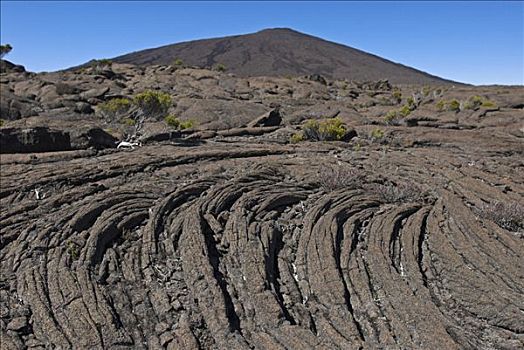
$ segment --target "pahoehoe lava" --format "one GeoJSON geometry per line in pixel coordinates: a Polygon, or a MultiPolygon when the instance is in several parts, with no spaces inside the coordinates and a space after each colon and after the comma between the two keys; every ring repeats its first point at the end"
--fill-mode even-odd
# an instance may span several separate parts
{"type": "Polygon", "coordinates": [[[0,291],[2,349],[50,348],[287,349],[517,349],[524,342],[524,252],[522,237],[478,216],[475,208],[495,198],[510,201],[522,201],[524,182],[522,175],[522,143],[506,144],[516,152],[502,153],[465,144],[453,150],[425,147],[402,148],[373,146],[359,153],[340,143],[311,145],[262,144],[248,137],[241,143],[212,141],[186,148],[167,143],[150,145],[130,151],[71,152],[58,157],[41,154],[37,162],[25,163],[3,158],[2,173],[0,247],[1,270],[0,291]],[[318,185],[317,174],[321,166],[342,164],[360,169],[365,175],[359,185],[327,191],[318,185]],[[426,199],[387,203],[371,186],[410,180],[429,191],[426,199]],[[35,199],[35,187],[39,187],[42,199],[35,199]]]}

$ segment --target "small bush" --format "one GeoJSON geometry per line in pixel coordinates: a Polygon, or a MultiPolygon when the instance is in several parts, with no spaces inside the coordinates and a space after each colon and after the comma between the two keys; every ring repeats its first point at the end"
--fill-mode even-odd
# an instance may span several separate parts
{"type": "Polygon", "coordinates": [[[477,95],[476,95],[469,98],[464,105],[464,108],[467,109],[476,109],[481,106],[483,102],[483,98],[477,95]]]}
{"type": "Polygon", "coordinates": [[[385,134],[383,130],[379,128],[377,128],[373,130],[372,131],[370,135],[370,136],[373,141],[378,140],[380,140],[384,138],[385,134]]]}
{"type": "Polygon", "coordinates": [[[185,120],[180,122],[180,126],[179,126],[181,130],[190,129],[194,127],[196,123],[192,120],[185,120]]]}
{"type": "Polygon", "coordinates": [[[410,98],[409,96],[407,100],[407,104],[406,106],[411,110],[415,109],[416,107],[414,98],[410,96],[410,98]]]}
{"type": "Polygon", "coordinates": [[[449,111],[459,112],[460,110],[460,102],[458,100],[454,99],[450,101],[449,101],[447,105],[449,111]]]}
{"type": "Polygon", "coordinates": [[[497,108],[497,106],[494,102],[487,100],[486,100],[482,102],[481,107],[486,108],[497,108]]]}
{"type": "Polygon", "coordinates": [[[224,64],[218,63],[220,64],[216,64],[214,68],[215,68],[216,71],[221,72],[225,72],[226,70],[226,66],[224,64]]]}
{"type": "Polygon", "coordinates": [[[431,88],[428,86],[424,86],[422,89],[422,93],[424,97],[430,96],[429,95],[431,91],[431,88]]]}
{"type": "Polygon", "coordinates": [[[391,110],[392,111],[388,111],[388,112],[384,118],[384,120],[387,124],[392,125],[396,124],[396,123],[398,119],[397,111],[391,110]]]}
{"type": "Polygon", "coordinates": [[[2,119],[0,119],[0,127],[2,127],[5,123],[6,122],[2,119]]]}
{"type": "Polygon", "coordinates": [[[115,98],[103,103],[98,104],[98,109],[105,118],[113,119],[121,117],[130,111],[132,107],[132,103],[129,99],[123,98],[115,98]]]}
{"type": "Polygon", "coordinates": [[[399,90],[395,90],[393,93],[393,98],[398,102],[396,103],[400,103],[402,100],[402,94],[399,90]]]}
{"type": "Polygon", "coordinates": [[[185,130],[186,129],[190,129],[194,127],[196,123],[192,120],[187,120],[181,121],[173,115],[169,115],[164,118],[165,122],[171,127],[175,129],[185,130]]]}
{"type": "Polygon", "coordinates": [[[340,118],[332,118],[320,121],[314,120],[310,120],[303,125],[302,131],[304,138],[308,140],[317,141],[333,141],[342,140],[346,134],[347,128],[340,118]]]}
{"type": "Polygon", "coordinates": [[[481,206],[478,212],[480,216],[494,222],[503,229],[514,232],[524,231],[524,206],[517,202],[505,203],[499,201],[481,206]]]}
{"type": "Polygon", "coordinates": [[[174,60],[173,65],[176,66],[180,67],[184,65],[183,59],[182,61],[180,58],[178,58],[174,60]]]}
{"type": "Polygon", "coordinates": [[[402,117],[406,117],[411,113],[411,109],[409,105],[405,105],[400,109],[399,113],[402,117]]]}
{"type": "Polygon", "coordinates": [[[440,100],[436,105],[437,110],[440,111],[444,111],[445,107],[445,102],[444,100],[440,100]]]}
{"type": "Polygon", "coordinates": [[[133,99],[133,101],[137,107],[141,110],[145,117],[149,117],[154,119],[163,118],[167,115],[167,111],[171,105],[172,100],[170,95],[166,93],[148,90],[137,95],[133,99]]]}
{"type": "Polygon", "coordinates": [[[177,117],[176,117],[172,115],[169,115],[164,118],[164,120],[167,125],[177,130],[180,125],[180,122],[177,117]]]}
{"type": "Polygon", "coordinates": [[[290,138],[290,142],[293,143],[298,143],[306,140],[302,132],[300,132],[293,134],[290,138]]]}
{"type": "Polygon", "coordinates": [[[136,125],[136,121],[134,119],[130,118],[124,118],[120,120],[120,123],[128,126],[134,126],[136,125]]]}
{"type": "Polygon", "coordinates": [[[68,242],[67,247],[67,253],[69,256],[73,261],[78,260],[80,256],[80,252],[77,244],[76,244],[72,242],[68,242]]]}
{"type": "Polygon", "coordinates": [[[421,201],[424,195],[424,191],[417,185],[411,182],[403,183],[396,184],[392,182],[389,182],[385,184],[375,184],[371,187],[371,191],[375,193],[380,199],[386,203],[416,202],[421,201]]]}
{"type": "Polygon", "coordinates": [[[322,188],[327,192],[331,192],[340,189],[353,189],[361,186],[365,175],[361,170],[345,165],[341,165],[335,166],[329,165],[327,166],[322,166],[317,174],[317,181],[322,188]]]}

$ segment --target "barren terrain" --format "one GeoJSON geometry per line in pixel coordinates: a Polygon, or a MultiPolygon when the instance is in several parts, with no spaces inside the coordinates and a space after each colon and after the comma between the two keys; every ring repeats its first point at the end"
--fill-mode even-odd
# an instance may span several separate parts
{"type": "Polygon", "coordinates": [[[317,77],[246,78],[204,69],[113,64],[111,68],[40,74],[13,72],[1,74],[3,136],[43,125],[63,133],[71,143],[56,144],[55,152],[34,152],[45,148],[33,138],[19,139],[34,151],[1,154],[0,227],[0,335],[3,349],[142,349],[516,349],[524,347],[524,254],[522,216],[507,226],[492,213],[524,205],[524,116],[521,87],[471,87],[404,85],[393,86],[386,82],[361,83],[317,77]],[[146,89],[159,89],[173,97],[172,115],[199,122],[193,129],[173,132],[163,120],[146,122],[139,146],[128,150],[90,139],[82,144],[73,132],[102,128],[106,139],[122,140],[127,126],[99,119],[98,105],[114,97],[130,97],[146,89]],[[306,120],[338,117],[358,135],[347,141],[290,143],[290,138],[306,120]],[[389,111],[401,109],[411,96],[417,102],[410,114],[393,121],[383,119],[389,111]],[[258,118],[272,111],[282,118],[276,125],[267,125],[258,118]],[[481,96],[483,106],[466,106],[473,96],[481,96]],[[454,98],[462,104],[457,111],[446,107],[454,98]]]}

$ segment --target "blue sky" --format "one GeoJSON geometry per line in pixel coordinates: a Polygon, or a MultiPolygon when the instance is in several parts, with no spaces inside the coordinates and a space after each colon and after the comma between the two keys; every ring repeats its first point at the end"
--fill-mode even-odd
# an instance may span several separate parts
{"type": "Polygon", "coordinates": [[[265,28],[286,27],[354,47],[442,77],[474,84],[524,84],[524,4],[520,2],[489,1],[471,2],[294,2],[146,2],[106,1],[102,2],[50,1],[7,1],[1,0],[1,43],[11,43],[13,50],[6,58],[33,71],[52,71],[80,64],[94,58],[107,58],[134,51],[189,40],[254,32],[265,28]]]}

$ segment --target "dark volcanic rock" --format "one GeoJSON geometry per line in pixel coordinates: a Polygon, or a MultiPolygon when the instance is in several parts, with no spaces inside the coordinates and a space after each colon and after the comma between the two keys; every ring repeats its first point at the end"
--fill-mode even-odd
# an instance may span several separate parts
{"type": "Polygon", "coordinates": [[[102,129],[100,128],[91,128],[87,130],[75,131],[71,131],[71,147],[74,149],[85,149],[91,147],[98,149],[109,148],[115,148],[116,146],[117,139],[102,129]]]}
{"type": "Polygon", "coordinates": [[[37,127],[28,129],[8,128],[0,129],[0,153],[25,153],[40,152],[59,151],[70,150],[71,146],[69,134],[65,132],[56,130],[51,130],[45,127],[37,127]]]}
{"type": "Polygon", "coordinates": [[[278,108],[262,115],[254,120],[248,124],[248,127],[259,127],[278,126],[280,125],[282,121],[282,117],[280,113],[280,110],[278,108]]]}
{"type": "Polygon", "coordinates": [[[0,60],[0,73],[8,73],[12,72],[17,73],[21,73],[26,72],[25,67],[21,65],[17,65],[9,61],[5,60],[0,60]]]}

